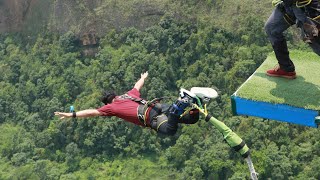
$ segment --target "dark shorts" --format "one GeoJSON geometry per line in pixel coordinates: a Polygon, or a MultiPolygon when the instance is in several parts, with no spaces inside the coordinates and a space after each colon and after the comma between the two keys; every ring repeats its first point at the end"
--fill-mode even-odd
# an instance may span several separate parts
{"type": "Polygon", "coordinates": [[[199,111],[195,109],[192,110],[181,118],[178,116],[169,113],[170,105],[166,104],[161,104],[161,112],[157,109],[152,109],[149,114],[149,121],[152,129],[154,129],[158,132],[162,134],[173,135],[176,133],[178,127],[178,123],[188,124],[192,124],[196,123],[199,119],[199,111]]]}

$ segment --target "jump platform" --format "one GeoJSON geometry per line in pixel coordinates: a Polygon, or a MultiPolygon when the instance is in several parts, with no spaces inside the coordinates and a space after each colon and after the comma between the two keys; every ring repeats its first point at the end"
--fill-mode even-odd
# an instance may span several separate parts
{"type": "Polygon", "coordinates": [[[320,57],[314,53],[310,52],[296,51],[291,51],[290,56],[296,67],[297,78],[293,80],[276,77],[269,77],[264,73],[277,65],[277,61],[273,53],[269,55],[263,64],[250,76],[246,82],[242,84],[236,92],[231,97],[233,115],[255,116],[266,119],[275,120],[312,127],[317,127],[320,122],[319,114],[320,110],[320,57]]]}

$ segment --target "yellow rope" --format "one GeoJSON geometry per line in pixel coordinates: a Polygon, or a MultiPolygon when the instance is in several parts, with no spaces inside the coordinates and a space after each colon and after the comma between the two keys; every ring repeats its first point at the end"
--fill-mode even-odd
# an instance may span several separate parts
{"type": "Polygon", "coordinates": [[[287,25],[291,25],[290,26],[294,24],[294,22],[290,17],[288,14],[286,14],[283,16],[284,20],[289,24],[287,25]],[[290,21],[292,22],[289,22],[290,21]]]}
{"type": "Polygon", "coordinates": [[[197,109],[203,114],[206,116],[208,115],[207,108],[206,109],[206,105],[205,103],[204,108],[201,108],[197,105],[195,104],[194,103],[192,107],[197,109]]]}
{"type": "Polygon", "coordinates": [[[161,122],[157,127],[157,132],[159,128],[163,123],[164,123],[168,121],[169,120],[165,120],[161,122]]]}
{"type": "Polygon", "coordinates": [[[300,8],[303,7],[304,7],[310,4],[312,0],[306,0],[304,1],[300,1],[302,2],[298,1],[296,3],[296,7],[300,8]],[[300,4],[300,5],[299,6],[299,4],[300,4]]]}
{"type": "Polygon", "coordinates": [[[316,21],[319,20],[320,20],[320,14],[319,16],[312,18],[312,19],[316,21]]]}
{"type": "Polygon", "coordinates": [[[187,108],[180,116],[180,118],[187,114],[188,112],[189,114],[189,111],[193,108],[187,108]]]}

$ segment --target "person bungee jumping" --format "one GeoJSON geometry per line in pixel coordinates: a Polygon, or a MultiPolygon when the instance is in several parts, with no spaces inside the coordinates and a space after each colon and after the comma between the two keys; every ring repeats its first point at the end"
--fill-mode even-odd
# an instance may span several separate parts
{"type": "Polygon", "coordinates": [[[148,72],[144,72],[146,73],[141,74],[141,78],[137,81],[132,89],[126,93],[122,95],[118,96],[112,91],[105,91],[102,96],[101,100],[105,105],[97,109],[88,109],[76,112],[67,113],[63,112],[55,112],[55,115],[60,117],[60,119],[69,118],[83,117],[106,116],[115,116],[129,122],[142,126],[151,128],[162,134],[173,135],[176,133],[178,127],[178,123],[191,124],[196,123],[199,119],[199,111],[190,107],[191,103],[195,102],[192,96],[190,96],[186,90],[181,90],[179,98],[171,105],[167,104],[161,104],[160,101],[163,98],[157,98],[151,101],[146,101],[140,97],[140,90],[143,86],[144,82],[148,75],[148,72]],[[185,112],[188,106],[191,110],[186,113],[185,112]],[[185,114],[181,117],[181,116],[184,113],[185,114]]]}
{"type": "Polygon", "coordinates": [[[266,74],[269,76],[280,77],[291,79],[295,79],[296,77],[295,67],[294,64],[290,58],[286,40],[283,32],[291,26],[295,24],[301,29],[302,35],[303,40],[312,48],[314,52],[320,56],[320,41],[319,37],[320,19],[320,7],[319,0],[273,0],[272,3],[276,8],[275,8],[265,24],[265,30],[271,43],[278,61],[278,65],[276,68],[268,70],[266,74]]]}

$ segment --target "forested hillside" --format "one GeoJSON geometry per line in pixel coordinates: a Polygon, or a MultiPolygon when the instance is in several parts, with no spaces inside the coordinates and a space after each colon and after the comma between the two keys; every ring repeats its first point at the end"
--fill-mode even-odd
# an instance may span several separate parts
{"type": "Polygon", "coordinates": [[[125,0],[57,0],[53,1],[49,0],[0,0],[0,32],[6,32],[19,31],[26,35],[33,35],[42,31],[57,32],[66,33],[69,29],[80,35],[91,30],[95,30],[99,35],[104,36],[105,33],[113,29],[120,30],[125,27],[134,27],[141,30],[158,23],[162,16],[169,13],[173,15],[178,19],[188,19],[190,23],[195,23],[200,20],[204,20],[207,24],[214,24],[224,28],[237,29],[241,27],[243,22],[242,19],[249,14],[256,15],[256,18],[265,20],[268,16],[272,8],[270,0],[263,0],[254,2],[247,0],[236,0],[232,1],[214,0],[132,0],[129,1],[125,0]]]}
{"type": "MultiPolygon", "coordinates": [[[[142,72],[148,71],[149,75],[141,91],[142,97],[149,99],[165,96],[172,97],[163,102],[171,103],[178,95],[180,87],[189,88],[195,86],[211,87],[217,89],[220,96],[209,104],[209,110],[214,116],[221,120],[243,138],[251,149],[253,162],[260,179],[320,179],[320,153],[318,140],[320,136],[317,129],[310,128],[254,118],[236,117],[231,115],[230,95],[247,79],[272,51],[263,29],[264,22],[272,8],[268,1],[253,2],[255,6],[246,1],[219,0],[195,1],[191,0],[167,1],[154,1],[163,7],[159,16],[143,26],[136,27],[131,24],[120,24],[120,28],[101,26],[107,30],[99,30],[99,42],[93,47],[81,46],[78,34],[81,29],[67,28],[66,32],[48,30],[51,24],[43,26],[36,35],[26,36],[24,32],[9,32],[0,34],[0,179],[156,179],[249,179],[248,167],[240,155],[236,153],[223,141],[223,137],[218,131],[203,120],[194,125],[182,125],[177,134],[172,137],[160,135],[149,129],[130,124],[114,117],[110,118],[59,119],[53,116],[55,111],[69,111],[69,106],[73,105],[76,111],[88,108],[97,108],[103,105],[99,100],[102,90],[113,89],[120,93],[130,90],[142,72]],[[95,55],[87,57],[84,52],[91,48],[95,48],[95,55]]],[[[101,10],[104,6],[95,8],[103,13],[110,13],[110,18],[130,16],[131,9],[139,1],[129,1],[127,5],[122,1],[100,1],[127,10],[129,14],[115,13],[101,10]]],[[[290,48],[310,50],[294,39],[296,31],[289,31],[290,48]]],[[[88,1],[76,0],[80,5],[88,1]]]]}

